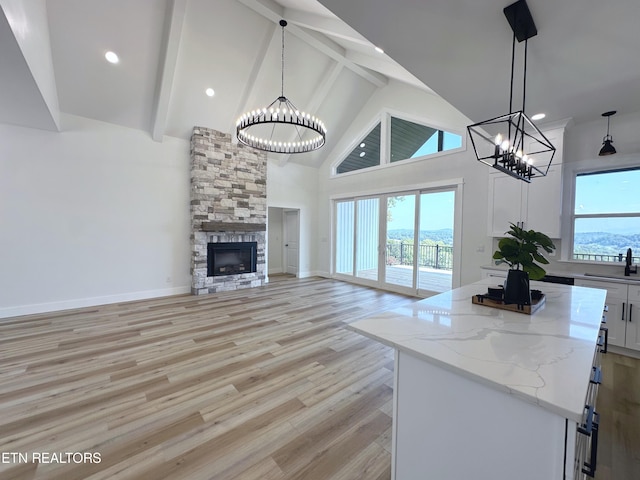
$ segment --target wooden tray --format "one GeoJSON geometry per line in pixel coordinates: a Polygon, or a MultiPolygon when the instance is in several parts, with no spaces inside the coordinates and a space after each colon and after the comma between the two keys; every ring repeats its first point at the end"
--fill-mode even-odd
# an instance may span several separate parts
{"type": "Polygon", "coordinates": [[[530,315],[536,312],[545,302],[546,298],[543,293],[540,299],[533,300],[531,305],[508,304],[504,304],[503,300],[490,298],[485,294],[479,294],[472,297],[472,303],[474,304],[486,306],[514,312],[528,314],[530,315]]]}

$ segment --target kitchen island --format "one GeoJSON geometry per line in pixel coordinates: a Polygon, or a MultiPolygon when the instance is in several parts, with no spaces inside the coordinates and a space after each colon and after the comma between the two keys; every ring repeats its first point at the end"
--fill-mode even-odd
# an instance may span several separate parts
{"type": "MultiPolygon", "coordinates": [[[[398,480],[453,479],[531,480],[574,479],[576,459],[591,439],[582,440],[576,431],[593,418],[593,411],[584,408],[589,399],[606,292],[599,289],[533,282],[531,287],[542,290],[546,297],[544,305],[532,316],[471,303],[472,295],[486,293],[488,287],[496,285],[495,278],[481,281],[413,303],[409,306],[378,314],[349,325],[353,330],[396,349],[392,449],[392,477],[398,480]]],[[[580,457],[578,473],[584,463],[580,457]]]]}

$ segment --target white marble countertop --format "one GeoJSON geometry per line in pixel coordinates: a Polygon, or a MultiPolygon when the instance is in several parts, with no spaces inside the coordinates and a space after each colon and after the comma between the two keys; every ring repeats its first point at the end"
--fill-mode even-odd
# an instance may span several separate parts
{"type": "Polygon", "coordinates": [[[489,278],[460,288],[418,301],[406,307],[384,312],[350,324],[349,328],[364,335],[458,374],[506,392],[577,422],[581,421],[606,294],[606,290],[537,282],[532,282],[531,287],[543,291],[547,302],[531,316],[471,303],[471,296],[486,293],[487,287],[496,285],[495,279],[489,278]]]}

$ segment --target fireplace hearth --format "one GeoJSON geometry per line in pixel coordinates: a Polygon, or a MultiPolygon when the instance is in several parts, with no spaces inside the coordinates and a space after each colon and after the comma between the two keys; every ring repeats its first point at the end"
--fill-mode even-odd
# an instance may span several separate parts
{"type": "Polygon", "coordinates": [[[257,242],[220,242],[220,243],[207,243],[207,277],[234,275],[256,272],[257,254],[257,242]]]}

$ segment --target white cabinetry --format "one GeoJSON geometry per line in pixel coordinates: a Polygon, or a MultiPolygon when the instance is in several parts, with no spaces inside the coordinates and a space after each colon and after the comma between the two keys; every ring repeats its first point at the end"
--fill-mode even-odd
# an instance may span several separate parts
{"type": "Polygon", "coordinates": [[[576,423],[505,392],[497,390],[400,351],[396,351],[396,409],[394,413],[395,428],[392,476],[395,480],[452,479],[482,479],[508,480],[573,479],[576,423]]]}
{"type": "Polygon", "coordinates": [[[608,307],[607,319],[608,337],[608,344],[635,350],[640,350],[640,284],[626,284],[580,279],[575,279],[575,285],[596,288],[601,288],[607,290],[606,302],[608,307]]]}
{"type": "Polygon", "coordinates": [[[626,313],[625,311],[627,321],[626,326],[625,347],[636,350],[640,350],[640,285],[633,284],[628,286],[627,307],[626,313]]]}
{"type": "Polygon", "coordinates": [[[495,237],[502,237],[509,228],[509,223],[516,223],[525,228],[540,231],[552,238],[560,238],[560,221],[562,197],[562,165],[563,129],[559,129],[544,133],[557,150],[553,161],[546,176],[542,177],[535,177],[528,183],[498,172],[489,174],[489,196],[488,235],[495,237]]]}
{"type": "Polygon", "coordinates": [[[595,373],[594,353],[605,301],[605,290],[582,288],[548,283],[545,287],[550,299],[533,320],[520,313],[479,306],[471,302],[471,297],[494,283],[498,278],[491,277],[420,301],[403,308],[384,312],[350,324],[350,328],[396,349],[392,443],[392,480],[450,479],[535,480],[583,480],[582,468],[589,471],[597,452],[597,418],[593,402],[597,389],[589,387],[588,372],[595,373]]]}
{"type": "Polygon", "coordinates": [[[588,480],[595,469],[597,450],[597,424],[596,401],[600,372],[599,348],[594,355],[592,378],[585,401],[585,412],[581,424],[527,402],[524,402],[515,395],[499,391],[396,349],[395,381],[394,442],[392,476],[395,480],[423,480],[427,471],[433,479],[458,479],[479,478],[533,480],[545,479],[570,480],[588,480]]]}

